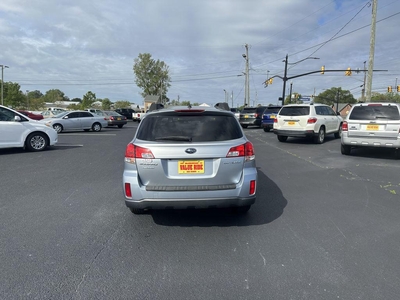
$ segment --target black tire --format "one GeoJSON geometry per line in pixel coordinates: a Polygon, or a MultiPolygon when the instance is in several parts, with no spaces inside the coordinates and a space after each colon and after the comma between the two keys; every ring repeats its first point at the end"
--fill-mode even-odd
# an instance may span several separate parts
{"type": "Polygon", "coordinates": [[[57,133],[61,133],[63,130],[63,126],[60,124],[53,124],[53,130],[54,128],[57,133]]]}
{"type": "Polygon", "coordinates": [[[270,128],[269,127],[265,127],[262,129],[266,132],[269,132],[270,130],[270,128]]]}
{"type": "Polygon", "coordinates": [[[118,128],[122,128],[124,126],[122,125],[118,125],[118,128]]]}
{"type": "Polygon", "coordinates": [[[92,130],[95,132],[100,132],[102,128],[101,124],[99,123],[94,123],[92,126],[92,130]]]}
{"type": "Polygon", "coordinates": [[[286,142],[288,137],[286,136],[278,135],[277,137],[280,142],[286,142]]]}
{"type": "Polygon", "coordinates": [[[239,214],[246,214],[249,210],[251,207],[251,205],[247,205],[245,206],[233,207],[232,209],[234,213],[239,214]]]}
{"type": "Polygon", "coordinates": [[[36,133],[31,133],[27,138],[25,142],[25,145],[28,150],[33,152],[38,151],[42,151],[42,150],[46,149],[49,144],[49,140],[47,135],[41,132],[34,132],[36,133]]]}
{"type": "Polygon", "coordinates": [[[336,139],[341,138],[342,132],[342,122],[339,126],[339,128],[338,132],[336,132],[335,131],[334,136],[336,139]]]}
{"type": "Polygon", "coordinates": [[[242,124],[241,123],[242,128],[248,128],[248,125],[242,124]]]}
{"type": "Polygon", "coordinates": [[[145,212],[145,210],[143,209],[133,208],[131,207],[129,208],[132,213],[137,215],[142,214],[146,213],[145,212]]]}
{"type": "Polygon", "coordinates": [[[88,129],[84,129],[85,132],[91,131],[88,129]]]}
{"type": "Polygon", "coordinates": [[[350,155],[351,151],[351,146],[341,144],[341,154],[346,155],[350,155]]]}
{"type": "Polygon", "coordinates": [[[321,126],[318,132],[317,136],[314,137],[314,142],[317,144],[323,144],[323,143],[325,139],[325,127],[321,126]]]}

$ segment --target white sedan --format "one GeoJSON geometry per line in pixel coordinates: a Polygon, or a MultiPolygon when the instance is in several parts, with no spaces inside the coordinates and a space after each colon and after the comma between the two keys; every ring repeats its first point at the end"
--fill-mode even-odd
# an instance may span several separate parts
{"type": "Polygon", "coordinates": [[[97,115],[86,111],[68,111],[59,114],[51,118],[44,119],[39,122],[45,123],[45,124],[52,127],[59,133],[66,131],[77,131],[82,130],[87,131],[91,130],[97,132],[101,131],[102,128],[108,126],[108,121],[106,117],[97,115]]]}
{"type": "Polygon", "coordinates": [[[45,150],[48,146],[52,146],[56,144],[58,140],[58,134],[54,129],[38,121],[31,119],[16,111],[4,106],[0,106],[0,148],[15,148],[13,147],[25,148],[31,151],[38,151],[45,150]]]}

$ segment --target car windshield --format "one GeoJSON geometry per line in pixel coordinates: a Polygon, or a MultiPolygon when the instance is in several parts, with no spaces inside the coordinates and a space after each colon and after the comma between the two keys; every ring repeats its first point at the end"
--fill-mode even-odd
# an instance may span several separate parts
{"type": "Polygon", "coordinates": [[[290,107],[284,107],[279,111],[279,115],[288,116],[299,116],[308,115],[310,111],[310,107],[306,106],[300,106],[292,107],[288,106],[290,107]]]}
{"type": "Polygon", "coordinates": [[[400,119],[398,106],[391,106],[383,105],[385,106],[374,105],[362,106],[355,106],[350,114],[349,119],[356,120],[374,120],[379,119],[398,120],[400,119]]]}
{"type": "Polygon", "coordinates": [[[112,116],[122,116],[120,114],[114,111],[105,111],[105,113],[104,111],[105,115],[112,116]]]}
{"type": "Polygon", "coordinates": [[[67,112],[63,112],[59,113],[52,117],[53,118],[61,118],[65,116],[65,115],[69,113],[70,112],[65,111],[67,112]]]}
{"type": "Polygon", "coordinates": [[[243,134],[237,121],[233,115],[218,115],[214,114],[190,115],[182,115],[164,113],[162,114],[149,115],[143,119],[137,134],[137,138],[141,140],[154,141],[174,141],[199,142],[222,141],[241,138],[243,134]]]}

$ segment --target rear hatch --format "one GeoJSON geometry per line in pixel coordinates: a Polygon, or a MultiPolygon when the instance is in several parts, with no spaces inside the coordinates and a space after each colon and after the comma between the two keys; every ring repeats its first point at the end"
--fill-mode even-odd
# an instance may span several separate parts
{"type": "Polygon", "coordinates": [[[347,120],[348,126],[348,137],[371,137],[378,138],[397,139],[399,135],[400,123],[400,118],[399,109],[397,105],[367,104],[368,105],[355,106],[352,110],[347,120]]]}
{"type": "Polygon", "coordinates": [[[209,112],[207,114],[183,115],[178,115],[171,113],[165,113],[154,115],[150,114],[143,119],[133,143],[141,151],[146,152],[145,158],[136,159],[136,166],[139,179],[147,190],[175,190],[180,191],[222,189],[235,188],[242,178],[245,156],[232,156],[232,154],[244,149],[244,145],[247,141],[239,125],[232,114],[216,115],[209,112]]]}
{"type": "Polygon", "coordinates": [[[278,129],[285,130],[285,129],[290,130],[303,130],[307,125],[309,117],[310,111],[310,106],[287,106],[282,108],[279,112],[277,121],[278,129]]]}
{"type": "Polygon", "coordinates": [[[281,107],[267,107],[264,112],[263,115],[262,120],[263,118],[263,122],[271,123],[276,117],[281,107]]]}
{"type": "Polygon", "coordinates": [[[256,114],[257,109],[255,108],[244,108],[240,113],[240,119],[241,121],[245,121],[249,119],[253,119],[257,117],[257,112],[256,114]]]}

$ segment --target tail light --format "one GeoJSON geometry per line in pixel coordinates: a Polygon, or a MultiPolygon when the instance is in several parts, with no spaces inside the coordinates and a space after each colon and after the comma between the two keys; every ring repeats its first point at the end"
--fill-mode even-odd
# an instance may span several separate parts
{"type": "Polygon", "coordinates": [[[276,118],[274,118],[274,123],[278,123],[278,119],[276,118]]]}
{"type": "Polygon", "coordinates": [[[132,198],[132,194],[131,187],[129,183],[126,183],[124,184],[125,192],[126,197],[131,198],[132,198]]]}
{"type": "Polygon", "coordinates": [[[313,117],[311,119],[310,117],[307,121],[307,124],[315,124],[317,122],[317,118],[313,117]]]}
{"type": "Polygon", "coordinates": [[[256,191],[256,180],[251,180],[250,183],[249,195],[254,195],[256,191]]]}
{"type": "Polygon", "coordinates": [[[245,157],[246,162],[247,161],[250,161],[255,159],[255,154],[253,144],[250,142],[246,142],[246,143],[241,145],[230,148],[230,149],[227,154],[226,157],[245,157]]]}
{"type": "Polygon", "coordinates": [[[348,131],[348,125],[347,121],[344,121],[342,124],[342,131],[348,131]]]}
{"type": "Polygon", "coordinates": [[[114,120],[114,117],[112,116],[109,117],[110,120],[114,120]]]}
{"type": "Polygon", "coordinates": [[[151,159],[155,158],[151,150],[146,148],[137,146],[131,143],[129,143],[126,148],[125,155],[125,161],[129,163],[135,163],[137,158],[151,159]]]}

